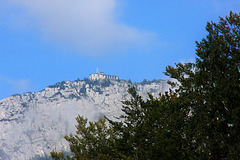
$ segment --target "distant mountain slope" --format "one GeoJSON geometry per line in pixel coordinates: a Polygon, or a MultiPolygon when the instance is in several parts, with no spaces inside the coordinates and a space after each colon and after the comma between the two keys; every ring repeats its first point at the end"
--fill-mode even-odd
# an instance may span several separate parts
{"type": "Polygon", "coordinates": [[[134,86],[141,95],[146,98],[148,92],[152,93],[154,96],[158,96],[159,92],[165,92],[169,87],[166,80],[145,81],[140,83],[133,83],[129,81],[121,80],[113,80],[91,81],[88,78],[83,80],[69,81],[65,81],[52,85],[41,91],[34,93],[26,93],[21,95],[17,94],[9,97],[0,101],[0,159],[22,159],[28,159],[36,155],[40,155],[49,154],[50,151],[57,150],[69,150],[68,145],[63,136],[75,131],[75,119],[78,114],[83,115],[91,120],[95,120],[105,115],[109,117],[119,116],[122,112],[121,109],[122,103],[120,102],[129,98],[127,91],[129,86],[134,86]]]}

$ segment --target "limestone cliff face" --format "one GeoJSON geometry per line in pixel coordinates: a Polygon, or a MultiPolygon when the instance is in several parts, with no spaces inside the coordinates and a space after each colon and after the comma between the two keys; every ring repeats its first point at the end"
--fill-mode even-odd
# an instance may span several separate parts
{"type": "Polygon", "coordinates": [[[148,92],[152,93],[154,96],[158,96],[159,92],[165,92],[169,87],[166,80],[160,80],[144,83],[129,83],[128,81],[122,80],[92,81],[85,79],[86,80],[66,81],[50,86],[43,90],[35,93],[26,93],[21,95],[17,94],[9,97],[0,101],[0,159],[22,159],[20,160],[28,159],[36,155],[40,155],[49,154],[50,151],[57,150],[69,150],[68,145],[64,138],[64,135],[75,132],[75,119],[78,114],[86,117],[90,120],[96,120],[100,117],[105,116],[111,117],[118,116],[122,113],[121,109],[122,105],[121,101],[131,98],[127,92],[128,86],[135,86],[140,95],[146,98],[148,92]]]}

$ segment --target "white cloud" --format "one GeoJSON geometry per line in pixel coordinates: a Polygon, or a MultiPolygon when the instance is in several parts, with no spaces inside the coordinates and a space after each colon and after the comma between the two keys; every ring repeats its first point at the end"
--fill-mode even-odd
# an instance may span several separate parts
{"type": "Polygon", "coordinates": [[[10,78],[2,75],[0,75],[0,80],[1,84],[3,84],[10,85],[12,89],[15,93],[21,93],[26,92],[29,88],[29,81],[24,79],[16,80],[10,78]]]}
{"type": "Polygon", "coordinates": [[[98,56],[107,53],[115,52],[129,47],[136,46],[140,47],[148,44],[154,37],[154,33],[142,31],[122,23],[117,20],[116,9],[118,7],[117,0],[11,0],[12,3],[17,6],[22,8],[24,12],[23,16],[31,23],[35,23],[34,25],[40,30],[43,37],[46,40],[53,43],[60,44],[65,47],[77,50],[81,54],[93,56],[98,56]]]}

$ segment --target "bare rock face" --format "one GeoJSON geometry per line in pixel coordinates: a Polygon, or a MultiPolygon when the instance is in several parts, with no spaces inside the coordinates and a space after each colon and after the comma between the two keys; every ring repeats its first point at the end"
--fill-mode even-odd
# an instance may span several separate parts
{"type": "Polygon", "coordinates": [[[122,105],[121,101],[131,98],[127,91],[130,86],[134,86],[140,95],[147,98],[147,92],[151,93],[155,96],[168,90],[169,86],[166,80],[156,80],[148,82],[137,83],[133,83],[123,80],[115,80],[93,81],[86,79],[82,80],[66,81],[50,86],[43,90],[35,93],[16,94],[0,101],[0,160],[29,159],[37,155],[47,155],[52,151],[69,151],[67,140],[63,139],[65,135],[71,133],[75,133],[76,118],[78,114],[82,115],[92,121],[104,116],[112,118],[121,115],[122,113],[121,109],[122,105]]]}

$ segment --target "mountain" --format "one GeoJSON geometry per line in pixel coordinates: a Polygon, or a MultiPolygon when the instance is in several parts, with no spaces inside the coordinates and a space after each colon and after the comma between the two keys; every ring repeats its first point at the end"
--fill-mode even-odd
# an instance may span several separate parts
{"type": "Polygon", "coordinates": [[[122,114],[121,108],[122,104],[121,101],[131,98],[127,92],[128,86],[134,86],[140,95],[146,98],[148,92],[156,96],[161,92],[163,93],[168,90],[169,86],[165,80],[144,81],[140,83],[133,83],[130,81],[109,79],[92,81],[86,78],[84,80],[68,81],[63,81],[47,87],[43,90],[33,93],[16,94],[4,99],[0,101],[0,160],[30,159],[35,156],[40,155],[40,156],[49,155],[50,151],[58,151],[62,150],[67,151],[69,150],[67,141],[64,138],[65,135],[71,133],[75,133],[76,118],[78,114],[88,118],[90,120],[98,120],[99,117],[107,116],[113,119],[113,118],[122,114]]]}

